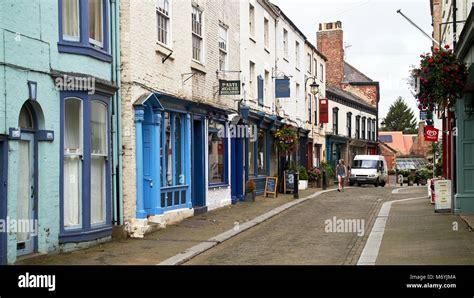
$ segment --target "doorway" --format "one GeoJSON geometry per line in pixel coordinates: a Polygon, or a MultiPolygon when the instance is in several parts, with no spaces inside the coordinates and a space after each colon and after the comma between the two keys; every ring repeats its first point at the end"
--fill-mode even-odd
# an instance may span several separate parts
{"type": "Polygon", "coordinates": [[[192,202],[195,214],[203,213],[207,211],[206,201],[205,168],[206,170],[205,157],[204,132],[205,128],[204,125],[204,121],[200,119],[194,119],[193,123],[192,152],[192,202]]]}

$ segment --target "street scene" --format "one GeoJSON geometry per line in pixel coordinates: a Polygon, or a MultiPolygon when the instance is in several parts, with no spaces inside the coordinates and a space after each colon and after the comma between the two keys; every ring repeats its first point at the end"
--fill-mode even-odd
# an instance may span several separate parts
{"type": "Polygon", "coordinates": [[[474,265],[474,9],[473,0],[354,1],[252,0],[0,0],[0,266],[15,267],[42,265],[140,265],[144,266],[249,265],[331,265],[356,266],[409,265],[474,265]]]}

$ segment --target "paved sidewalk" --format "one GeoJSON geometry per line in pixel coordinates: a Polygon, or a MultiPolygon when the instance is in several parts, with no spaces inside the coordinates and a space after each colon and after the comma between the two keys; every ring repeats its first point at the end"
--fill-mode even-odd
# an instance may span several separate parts
{"type": "Polygon", "coordinates": [[[375,265],[474,265],[474,233],[460,216],[449,213],[434,213],[434,206],[430,204],[428,198],[393,203],[387,220],[377,260],[375,265]]]}
{"type": "MultiPolygon", "coordinates": [[[[294,200],[292,195],[285,195],[279,194],[278,198],[271,198],[257,197],[256,202],[241,202],[186,219],[179,223],[147,235],[142,239],[134,239],[118,240],[83,250],[53,255],[43,255],[18,261],[15,265],[145,265],[155,265],[196,245],[233,228],[236,221],[240,224],[247,222],[267,212],[294,200]]],[[[300,198],[304,198],[321,190],[312,188],[300,192],[300,198]]]]}

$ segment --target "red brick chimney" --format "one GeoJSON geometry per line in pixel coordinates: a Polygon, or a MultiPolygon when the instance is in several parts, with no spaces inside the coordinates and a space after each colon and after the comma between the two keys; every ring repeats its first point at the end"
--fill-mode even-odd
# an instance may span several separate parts
{"type": "Polygon", "coordinates": [[[326,63],[326,82],[328,86],[341,88],[341,84],[343,80],[343,67],[344,59],[343,36],[342,23],[339,21],[336,22],[324,23],[319,23],[319,29],[317,32],[317,48],[326,56],[328,60],[326,63]]]}

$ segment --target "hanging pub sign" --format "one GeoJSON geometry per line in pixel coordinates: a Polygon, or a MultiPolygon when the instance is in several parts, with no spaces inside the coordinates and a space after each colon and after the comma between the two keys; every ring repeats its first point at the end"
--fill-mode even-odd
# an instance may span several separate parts
{"type": "Polygon", "coordinates": [[[438,140],[438,136],[439,130],[431,126],[425,126],[424,131],[424,137],[425,141],[430,142],[437,142],[438,140]]]}
{"type": "Polygon", "coordinates": [[[282,79],[276,79],[275,82],[275,97],[278,98],[289,98],[290,96],[290,79],[288,78],[284,78],[282,79]]]}
{"type": "Polygon", "coordinates": [[[319,102],[319,117],[320,119],[319,123],[328,123],[328,101],[329,100],[321,98],[319,102]]]}
{"type": "Polygon", "coordinates": [[[240,95],[241,91],[240,86],[241,84],[240,80],[235,80],[231,81],[227,80],[219,80],[219,95],[240,95]]]}

